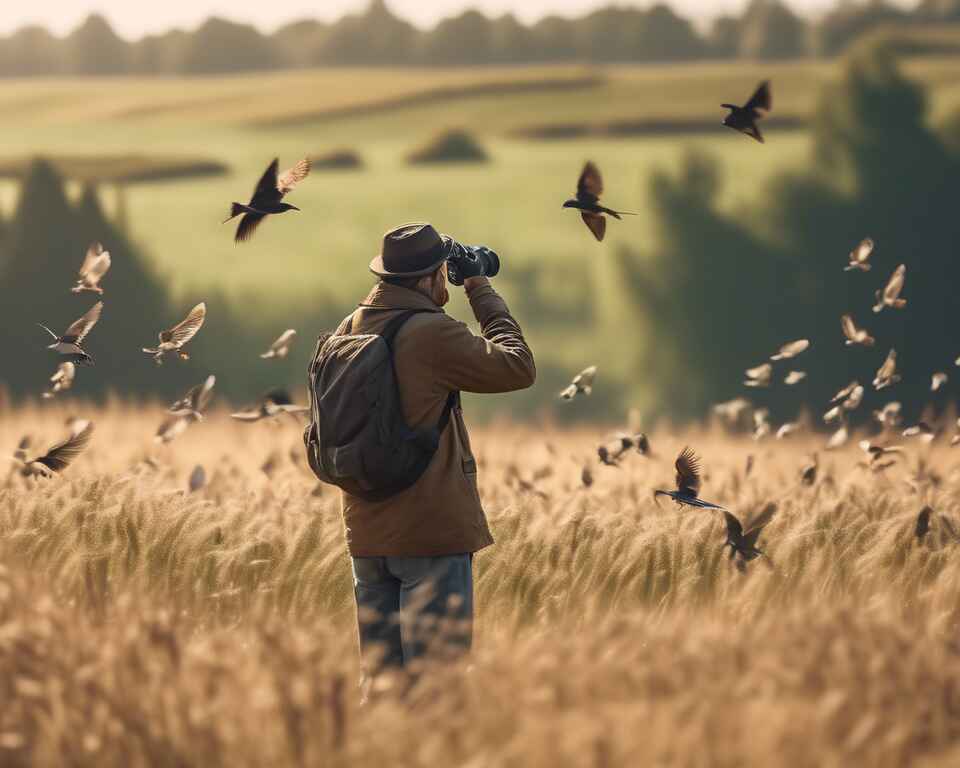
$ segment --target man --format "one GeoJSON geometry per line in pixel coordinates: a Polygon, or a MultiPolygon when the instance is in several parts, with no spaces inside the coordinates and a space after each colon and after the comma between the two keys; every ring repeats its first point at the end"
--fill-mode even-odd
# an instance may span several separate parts
{"type": "MultiPolygon", "coordinates": [[[[455,653],[469,649],[472,636],[473,601],[472,554],[493,543],[477,489],[477,468],[457,397],[433,458],[419,479],[409,488],[383,501],[367,501],[344,491],[342,500],[347,541],[353,564],[361,651],[369,669],[372,656],[386,666],[405,667],[423,655],[432,643],[455,653]]],[[[534,359],[518,325],[486,276],[464,277],[464,287],[482,334],[478,336],[441,309],[448,301],[447,260],[464,251],[452,239],[441,235],[429,224],[407,224],[385,234],[381,254],[373,259],[369,268],[380,279],[357,310],[341,324],[336,333],[368,334],[381,332],[393,316],[406,310],[421,310],[403,323],[393,342],[394,363],[405,422],[414,429],[438,424],[452,392],[496,393],[519,390],[533,385],[536,374],[534,359]]]]}

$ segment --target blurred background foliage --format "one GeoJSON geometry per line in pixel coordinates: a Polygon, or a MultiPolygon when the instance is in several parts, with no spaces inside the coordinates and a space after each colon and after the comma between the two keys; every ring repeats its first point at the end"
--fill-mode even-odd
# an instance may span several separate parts
{"type": "MultiPolygon", "coordinates": [[[[404,220],[428,218],[467,242],[489,242],[505,255],[498,283],[536,349],[540,376],[535,389],[515,395],[472,399],[471,412],[528,418],[618,420],[632,406],[651,419],[701,419],[715,402],[746,394],[784,420],[806,409],[820,413],[831,396],[854,377],[868,385],[890,347],[898,349],[904,380],[895,390],[869,394],[861,416],[890,399],[904,400],[907,414],[932,400],[945,409],[957,381],[931,396],[930,374],[956,371],[960,332],[949,317],[956,281],[960,143],[952,26],[928,21],[960,19],[960,3],[925,2],[909,13],[879,3],[843,4],[814,25],[773,0],[754,0],[740,17],[719,19],[705,34],[664,6],[602,9],[578,19],[546,18],[530,26],[468,12],[422,31],[395,17],[382,2],[332,24],[305,21],[269,34],[214,18],[197,30],[122,41],[96,16],[63,40],[29,28],[0,41],[0,73],[9,75],[212,74],[232,69],[427,64],[439,68],[434,81],[400,69],[373,76],[366,70],[343,70],[341,90],[314,99],[322,108],[283,118],[249,96],[313,84],[320,70],[222,80],[178,80],[92,79],[92,98],[80,97],[85,78],[0,81],[0,97],[15,118],[0,134],[18,155],[0,163],[14,181],[0,187],[0,383],[16,397],[37,397],[56,364],[37,321],[61,331],[96,299],[67,291],[88,242],[99,239],[113,254],[103,318],[87,344],[98,365],[77,375],[76,395],[169,398],[214,371],[220,392],[236,403],[280,383],[301,389],[314,337],[349,312],[373,282],[365,269],[383,230],[404,220]],[[326,148],[352,160],[319,170],[296,193],[305,213],[268,223],[251,245],[235,249],[219,221],[230,199],[241,199],[274,153],[285,163],[326,148]],[[641,212],[633,221],[613,222],[602,248],[560,207],[587,156],[605,169],[609,202],[641,212]],[[764,148],[719,128],[715,102],[746,96],[758,77],[773,72],[775,110],[764,148]],[[192,344],[192,361],[157,368],[139,351],[201,299],[208,303],[208,323],[192,344]],[[477,163],[411,168],[404,163],[413,149],[458,126],[477,163]],[[784,342],[811,338],[812,350],[777,367],[771,389],[744,390],[743,369],[761,363],[784,342]],[[872,314],[873,294],[900,262],[907,263],[907,311],[872,314]],[[597,396],[566,407],[554,396],[577,370],[599,363],[597,396]],[[846,254],[866,235],[878,241],[871,273],[843,273],[846,254]],[[848,311],[878,339],[874,349],[844,347],[839,317],[848,311]],[[290,359],[265,364],[257,355],[287,326],[301,331],[290,359]],[[450,65],[564,61],[596,62],[589,70],[551,66],[473,71],[450,65]],[[797,58],[845,52],[831,65],[797,63],[797,58]],[[793,388],[781,384],[790,369],[809,370],[808,378],[793,388]],[[702,63],[625,67],[618,63],[693,59],[702,63]],[[538,138],[520,138],[524,125],[546,127],[538,138]],[[916,53],[937,53],[921,66],[916,53]],[[787,60],[757,67],[756,59],[787,60]]],[[[466,305],[456,291],[451,313],[466,318],[466,305]]]]}

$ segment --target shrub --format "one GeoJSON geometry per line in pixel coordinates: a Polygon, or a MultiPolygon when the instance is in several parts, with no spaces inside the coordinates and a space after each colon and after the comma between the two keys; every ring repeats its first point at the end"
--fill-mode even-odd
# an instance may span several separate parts
{"type": "Polygon", "coordinates": [[[412,164],[437,163],[477,162],[486,162],[489,158],[485,148],[468,132],[461,129],[450,129],[435,136],[422,146],[411,153],[408,157],[408,161],[412,164]]]}
{"type": "Polygon", "coordinates": [[[324,170],[359,169],[363,167],[364,163],[360,154],[354,150],[347,148],[339,148],[310,158],[311,166],[314,170],[324,170]]]}

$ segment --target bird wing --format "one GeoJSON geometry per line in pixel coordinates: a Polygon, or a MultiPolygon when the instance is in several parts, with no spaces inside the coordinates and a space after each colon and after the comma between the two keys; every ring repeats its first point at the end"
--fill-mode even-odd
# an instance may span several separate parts
{"type": "Polygon", "coordinates": [[[98,283],[110,268],[112,263],[110,252],[104,251],[99,257],[95,259],[84,277],[89,281],[94,284],[98,283]]]}
{"type": "Polygon", "coordinates": [[[166,332],[169,338],[168,340],[178,346],[182,346],[191,340],[201,328],[205,320],[206,309],[204,301],[193,308],[184,320],[166,332]]]}
{"type": "Polygon", "coordinates": [[[256,421],[264,417],[260,408],[256,406],[252,406],[247,410],[230,414],[231,418],[242,421],[256,421]]]}
{"type": "Polygon", "coordinates": [[[875,245],[874,241],[870,238],[866,238],[849,254],[849,262],[854,263],[863,264],[867,262],[873,252],[875,245]]]}
{"type": "Polygon", "coordinates": [[[73,323],[66,331],[62,337],[64,342],[80,345],[88,334],[96,324],[100,318],[103,306],[103,301],[97,303],[80,318],[73,323]]]}
{"type": "Polygon", "coordinates": [[[847,339],[851,341],[857,341],[858,330],[851,315],[847,314],[842,316],[841,320],[843,332],[847,339]]]}
{"type": "Polygon", "coordinates": [[[597,366],[589,366],[576,375],[572,381],[572,384],[581,387],[591,387],[597,371],[597,366]]]}
{"type": "Polygon", "coordinates": [[[193,410],[199,413],[204,411],[207,407],[211,399],[216,380],[215,375],[209,375],[202,385],[194,388],[195,392],[193,397],[191,398],[193,410]]]}
{"type": "Polygon", "coordinates": [[[250,201],[250,206],[256,208],[256,203],[271,202],[277,202],[282,197],[282,193],[278,187],[278,158],[274,158],[261,177],[256,186],[250,201]]]}
{"type": "Polygon", "coordinates": [[[883,299],[885,303],[894,303],[902,291],[904,285],[906,268],[904,264],[900,264],[896,269],[888,281],[883,291],[883,299]]]}
{"type": "Polygon", "coordinates": [[[761,109],[769,112],[772,108],[772,95],[769,81],[763,81],[756,90],[744,107],[744,109],[750,110],[761,109]]]}
{"type": "Polygon", "coordinates": [[[806,350],[810,345],[809,339],[801,339],[789,343],[782,346],[776,355],[772,356],[771,359],[775,360],[792,358],[806,350]]]}
{"type": "Polygon", "coordinates": [[[741,130],[742,132],[751,137],[761,144],[765,143],[764,137],[759,127],[755,124],[751,124],[741,130]]]}
{"type": "Polygon", "coordinates": [[[79,275],[82,279],[90,273],[91,268],[103,252],[103,246],[98,242],[94,242],[89,246],[85,255],[84,260],[79,271],[79,275]]]}
{"type": "Polygon", "coordinates": [[[577,200],[595,202],[599,199],[603,192],[603,181],[602,176],[597,166],[591,161],[587,161],[578,180],[577,189],[577,200]]]}
{"type": "Polygon", "coordinates": [[[82,430],[72,435],[63,441],[55,445],[43,456],[34,460],[41,464],[58,473],[66,468],[87,446],[93,431],[93,424],[89,421],[82,430]]]}
{"type": "Polygon", "coordinates": [[[896,351],[892,348],[889,352],[887,357],[884,362],[878,370],[876,375],[877,379],[882,380],[888,379],[894,375],[896,370],[896,351]]]}
{"type": "Polygon", "coordinates": [[[264,214],[245,213],[240,219],[234,238],[237,243],[246,241],[250,239],[261,221],[265,218],[264,214]]]}
{"type": "Polygon", "coordinates": [[[297,333],[297,331],[293,329],[288,329],[279,337],[274,341],[270,348],[272,350],[277,351],[291,344],[297,333]]]}
{"type": "Polygon", "coordinates": [[[769,379],[772,373],[772,366],[768,363],[764,363],[759,366],[746,370],[745,372],[748,378],[758,380],[764,380],[769,379]]]}
{"type": "Polygon", "coordinates": [[[731,513],[725,510],[723,512],[727,529],[728,538],[734,541],[740,541],[742,538],[742,526],[739,520],[731,513]]]}
{"type": "Polygon", "coordinates": [[[289,192],[308,175],[311,169],[311,164],[308,158],[303,158],[293,166],[286,171],[276,182],[277,191],[279,192],[281,197],[289,192]]]}
{"type": "Polygon", "coordinates": [[[600,215],[590,213],[585,211],[581,211],[581,217],[598,242],[602,242],[605,236],[606,224],[606,219],[600,215]]]}
{"type": "Polygon", "coordinates": [[[57,370],[51,378],[51,383],[61,382],[72,382],[75,377],[76,368],[74,363],[68,361],[60,364],[57,370]]]}
{"type": "Polygon", "coordinates": [[[293,404],[292,398],[290,397],[289,392],[281,388],[275,388],[265,393],[262,397],[262,402],[271,403],[278,406],[289,405],[293,404]]]}
{"type": "Polygon", "coordinates": [[[691,448],[685,447],[679,455],[675,463],[677,489],[682,494],[694,496],[698,495],[701,483],[699,460],[691,448]]]}
{"type": "Polygon", "coordinates": [[[769,502],[757,516],[746,523],[744,529],[747,537],[753,535],[752,546],[760,532],[772,519],[776,513],[778,508],[776,502],[769,502]]]}

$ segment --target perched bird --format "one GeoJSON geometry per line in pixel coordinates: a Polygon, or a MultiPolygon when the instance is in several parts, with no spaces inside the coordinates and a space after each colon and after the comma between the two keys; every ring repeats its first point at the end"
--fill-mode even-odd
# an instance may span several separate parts
{"type": "Polygon", "coordinates": [[[896,269],[889,279],[885,287],[881,290],[875,292],[877,303],[873,308],[874,313],[878,313],[886,307],[890,307],[896,309],[900,309],[907,305],[906,300],[899,298],[901,292],[904,286],[906,268],[904,264],[900,264],[896,269]]]}
{"type": "Polygon", "coordinates": [[[162,365],[164,354],[175,352],[180,359],[187,360],[191,357],[182,349],[197,333],[205,322],[206,304],[202,302],[192,309],[185,319],[171,329],[162,331],[158,334],[159,344],[156,348],[143,348],[143,352],[153,356],[156,365],[162,365]]]}
{"type": "Polygon", "coordinates": [[[600,171],[592,161],[587,161],[578,180],[576,197],[563,202],[563,208],[571,208],[579,210],[583,221],[598,241],[603,241],[606,228],[606,221],[604,213],[620,220],[622,215],[638,215],[634,213],[614,210],[601,206],[599,200],[603,192],[603,181],[600,171]]]}
{"type": "Polygon", "coordinates": [[[909,427],[902,432],[903,437],[918,437],[924,442],[929,443],[933,441],[937,435],[937,431],[926,422],[921,420],[916,425],[909,427]]]}
{"type": "Polygon", "coordinates": [[[74,293],[80,293],[84,291],[90,291],[102,295],[104,290],[99,287],[99,283],[111,266],[111,257],[109,252],[104,250],[98,241],[89,246],[82,265],[79,271],[79,277],[76,283],[70,290],[74,293]]]}
{"type": "Polygon", "coordinates": [[[860,345],[871,347],[875,344],[875,339],[865,330],[857,327],[851,315],[846,313],[841,319],[842,329],[846,339],[845,343],[847,346],[860,345]]]}
{"type": "Polygon", "coordinates": [[[744,372],[747,378],[743,384],[748,387],[769,387],[774,367],[769,363],[765,363],[756,367],[748,369],[744,372]]]}
{"type": "Polygon", "coordinates": [[[865,272],[870,271],[871,267],[869,259],[874,249],[875,245],[874,241],[870,238],[866,238],[848,255],[848,264],[843,271],[859,270],[865,272]]]}
{"type": "Polygon", "coordinates": [[[801,483],[808,486],[812,486],[816,482],[819,466],[818,458],[817,454],[813,454],[809,463],[805,465],[801,468],[801,483]]]}
{"type": "Polygon", "coordinates": [[[681,452],[675,462],[676,476],[676,490],[654,490],[654,497],[655,503],[659,496],[664,495],[670,497],[680,506],[685,505],[700,508],[722,510],[720,506],[703,500],[698,497],[701,484],[701,470],[699,460],[691,448],[685,447],[681,452]]]}
{"type": "Polygon", "coordinates": [[[287,329],[281,336],[277,338],[266,352],[259,356],[263,359],[284,359],[288,354],[291,346],[298,332],[293,329],[287,329]]]}
{"type": "Polygon", "coordinates": [[[593,384],[597,371],[597,366],[589,366],[575,376],[570,385],[563,390],[558,397],[567,401],[573,400],[577,395],[582,394],[588,397],[592,392],[593,384]]]}
{"type": "Polygon", "coordinates": [[[94,428],[92,422],[86,421],[82,429],[72,432],[67,438],[51,447],[44,455],[31,459],[24,458],[16,459],[21,465],[21,474],[25,477],[37,476],[50,477],[64,471],[70,464],[88,445],[94,428]]]}
{"type": "Polygon", "coordinates": [[[896,372],[896,366],[897,354],[895,349],[891,349],[887,357],[884,362],[878,370],[874,380],[873,385],[877,391],[893,385],[899,382],[902,378],[896,372]]]}
{"type": "Polygon", "coordinates": [[[931,392],[937,392],[948,380],[948,375],[943,372],[937,372],[932,375],[931,388],[931,392]]]}
{"type": "Polygon", "coordinates": [[[248,204],[232,202],[230,214],[225,223],[237,216],[243,214],[235,234],[235,242],[239,243],[250,239],[259,224],[267,215],[278,214],[291,210],[301,210],[295,206],[282,201],[283,197],[309,174],[311,166],[307,158],[302,159],[278,178],[278,158],[275,158],[261,177],[248,204]]]}
{"type": "Polygon", "coordinates": [[[899,425],[900,421],[900,413],[902,406],[900,402],[893,401],[884,405],[882,409],[873,413],[875,419],[884,426],[889,428],[893,428],[899,425]]]}
{"type": "Polygon", "coordinates": [[[793,386],[806,378],[808,374],[804,371],[795,371],[791,370],[784,379],[784,383],[788,386],[793,386]]]}
{"type": "Polygon", "coordinates": [[[770,502],[756,518],[750,521],[744,527],[737,517],[725,510],[723,511],[727,530],[725,545],[731,548],[730,557],[731,561],[739,554],[737,565],[739,570],[744,571],[747,563],[763,555],[763,551],[756,547],[758,539],[764,528],[771,521],[777,510],[777,504],[770,502]]]}
{"type": "Polygon", "coordinates": [[[189,476],[188,485],[188,489],[191,494],[202,489],[206,484],[206,473],[204,467],[198,464],[194,468],[189,476]]]}
{"type": "Polygon", "coordinates": [[[922,508],[918,514],[914,531],[918,542],[922,542],[929,531],[930,525],[931,517],[935,511],[928,505],[922,508]]]}
{"type": "Polygon", "coordinates": [[[282,389],[273,389],[263,395],[257,403],[248,406],[245,410],[231,414],[231,418],[241,421],[250,422],[258,421],[262,419],[275,417],[285,413],[293,415],[309,411],[308,407],[294,404],[286,391],[282,389]]]}
{"type": "Polygon", "coordinates": [[[741,106],[725,103],[720,106],[731,111],[723,120],[724,125],[751,137],[760,143],[764,143],[764,139],[756,121],[772,109],[772,97],[769,81],[763,81],[745,105],[741,106]]]}
{"type": "Polygon", "coordinates": [[[157,443],[167,444],[171,442],[185,431],[191,423],[189,419],[178,416],[170,416],[162,422],[157,431],[154,438],[157,443]]]}
{"type": "Polygon", "coordinates": [[[80,347],[84,340],[99,320],[103,309],[103,301],[97,303],[80,318],[70,325],[62,335],[58,336],[45,326],[38,323],[55,341],[46,348],[53,350],[70,362],[93,366],[94,362],[91,356],[80,347]]]}
{"type": "Polygon", "coordinates": [[[216,379],[215,375],[209,375],[203,383],[193,387],[180,399],[174,402],[168,410],[170,414],[193,421],[199,421],[203,419],[203,414],[212,398],[216,379]]]}
{"type": "Polygon", "coordinates": [[[778,361],[792,358],[800,354],[809,348],[810,344],[809,340],[805,339],[801,339],[789,343],[782,346],[778,352],[770,357],[770,361],[778,361]]]}
{"type": "Polygon", "coordinates": [[[799,430],[799,425],[795,422],[786,422],[776,431],[776,440],[783,440],[799,430]]]}
{"type": "Polygon", "coordinates": [[[43,399],[51,399],[61,392],[71,389],[76,373],[76,368],[74,363],[68,361],[59,364],[57,370],[50,378],[51,385],[50,389],[42,394],[43,399]]]}
{"type": "Polygon", "coordinates": [[[846,425],[844,424],[830,437],[826,445],[826,450],[835,450],[845,446],[849,438],[849,433],[846,425]]]}

